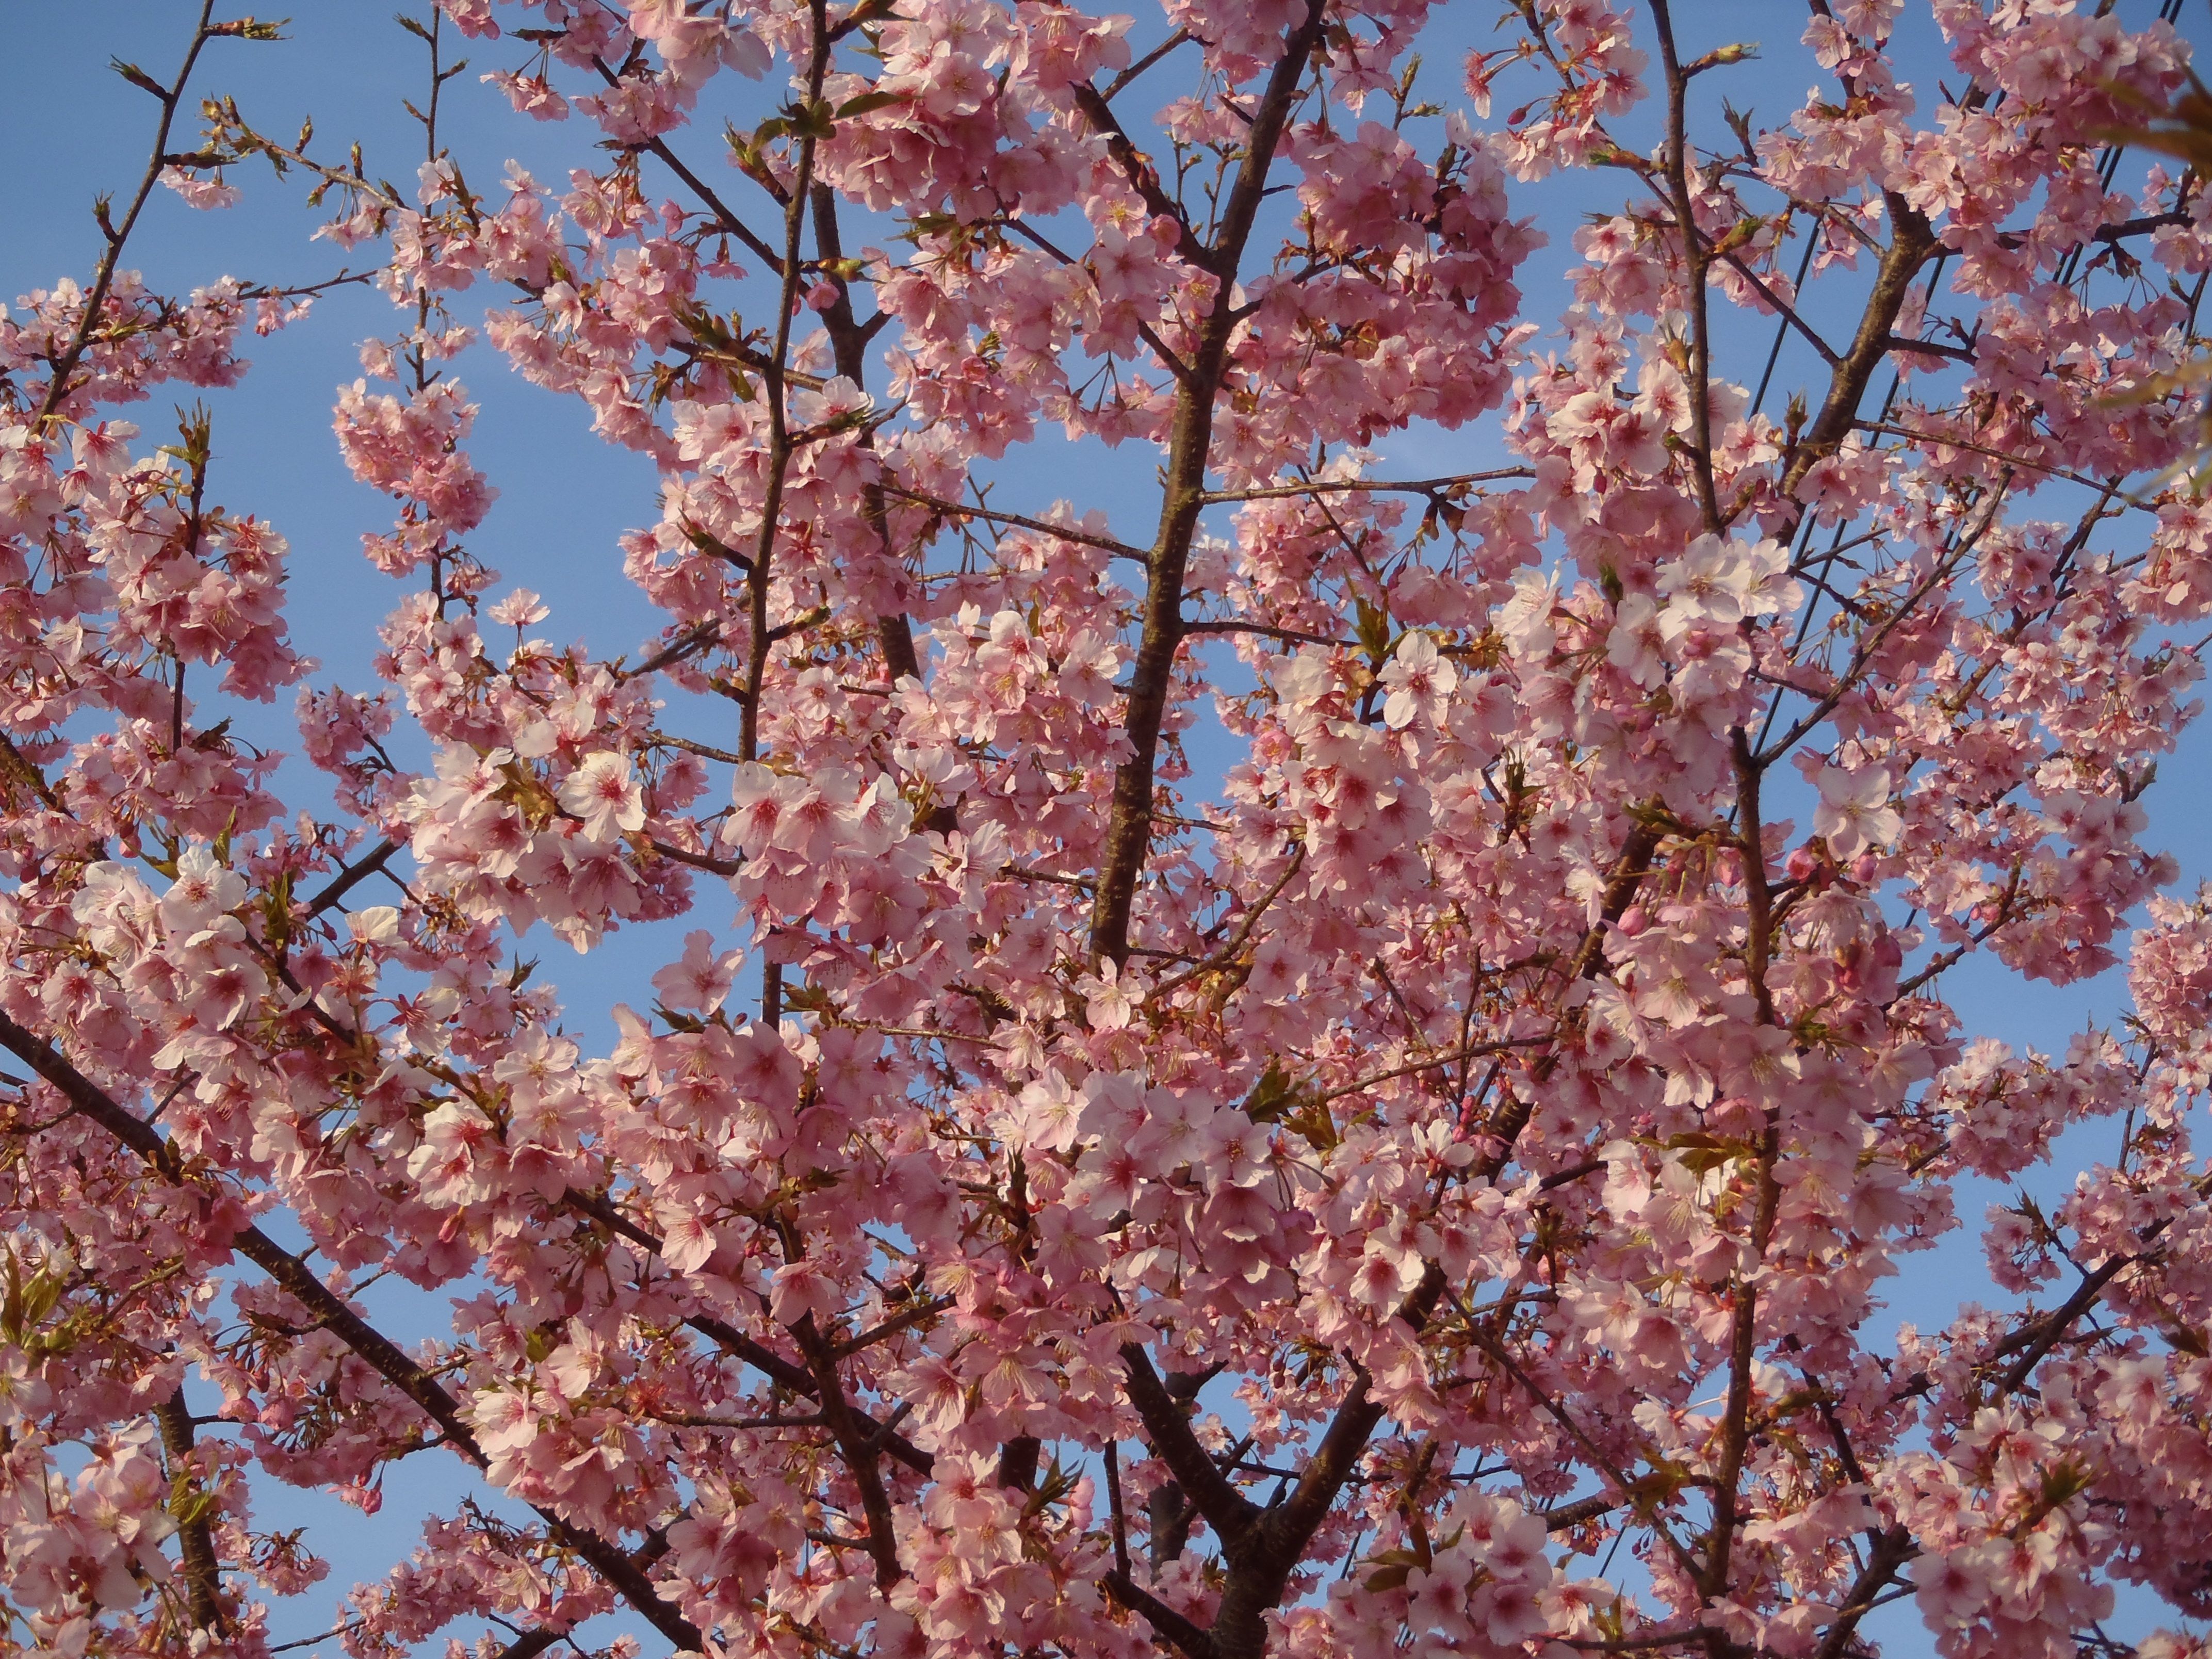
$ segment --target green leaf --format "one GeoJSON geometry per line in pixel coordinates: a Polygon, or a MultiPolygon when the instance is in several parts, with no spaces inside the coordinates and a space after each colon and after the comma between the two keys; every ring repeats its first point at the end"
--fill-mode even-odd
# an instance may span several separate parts
{"type": "Polygon", "coordinates": [[[1368,1590],[1376,1591],[1402,1588],[1414,1567],[1428,1570],[1431,1561],[1424,1559],[1426,1551],[1406,1548],[1401,1547],[1378,1552],[1368,1559],[1376,1568],[1364,1582],[1368,1590]]]}
{"type": "Polygon", "coordinates": [[[11,1250],[6,1256],[6,1285],[4,1299],[0,1299],[0,1334],[12,1346],[21,1346],[24,1324],[22,1289],[18,1262],[11,1250]]]}
{"type": "Polygon", "coordinates": [[[289,907],[291,900],[292,879],[290,871],[280,871],[270,884],[264,900],[264,933],[268,945],[281,953],[289,941],[290,927],[289,907]]]}
{"type": "Polygon", "coordinates": [[[1296,1109],[1301,1100],[1301,1091],[1277,1060],[1271,1059],[1259,1079],[1241,1105],[1241,1109],[1256,1124],[1278,1121],[1289,1111],[1296,1109]]]}
{"type": "Polygon", "coordinates": [[[189,1527],[207,1520],[216,1509],[216,1501],[214,1494],[199,1489],[191,1482],[179,1478],[173,1486],[168,1508],[170,1514],[180,1527],[189,1527]]]}
{"type": "Polygon", "coordinates": [[[1288,1126],[1297,1132],[1318,1152],[1328,1153],[1340,1144],[1341,1138],[1327,1103],[1316,1098],[1285,1120],[1288,1126]]]}
{"type": "Polygon", "coordinates": [[[1680,1162],[1693,1174],[1702,1176],[1724,1165],[1753,1156],[1756,1150],[1747,1141],[1699,1133],[1685,1133],[1670,1137],[1665,1144],[1667,1149],[1680,1154],[1680,1162]]]}
{"type": "Polygon", "coordinates": [[[1294,1081],[1276,1060],[1271,1060],[1240,1107],[1256,1124],[1279,1122],[1305,1139],[1318,1152],[1326,1153],[1338,1145],[1341,1138],[1326,1100],[1294,1081]]]}
{"type": "Polygon", "coordinates": [[[906,100],[902,94],[882,91],[871,91],[851,98],[837,106],[835,112],[835,119],[843,119],[866,114],[877,110],[901,104],[906,100]]]}
{"type": "Polygon", "coordinates": [[[275,41],[283,38],[280,33],[283,24],[289,20],[261,21],[249,15],[245,17],[212,25],[209,30],[210,35],[256,41],[275,41]]]}
{"type": "Polygon", "coordinates": [[[133,86],[159,99],[167,100],[167,91],[137,65],[119,59],[112,59],[111,65],[114,70],[133,86]]]}
{"type": "Polygon", "coordinates": [[[783,992],[783,1004],[787,1010],[818,1014],[828,1014],[835,1012],[835,1006],[828,992],[818,985],[803,983],[786,986],[783,992]]]}
{"type": "Polygon", "coordinates": [[[1357,638],[1374,665],[1379,667],[1388,656],[1391,641],[1391,629],[1387,612],[1363,599],[1356,600],[1357,638]]]}

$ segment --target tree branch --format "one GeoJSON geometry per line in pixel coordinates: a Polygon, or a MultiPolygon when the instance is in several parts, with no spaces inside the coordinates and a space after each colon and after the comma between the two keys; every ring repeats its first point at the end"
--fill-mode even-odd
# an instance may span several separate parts
{"type": "Polygon", "coordinates": [[[1149,562],[1150,556],[1143,550],[1113,538],[1019,514],[1005,513],[978,504],[961,504],[886,482],[881,486],[884,493],[926,507],[950,517],[956,515],[1030,531],[1079,545],[1091,546],[1140,563],[1149,562]]]}
{"type": "MultiPolygon", "coordinates": [[[[819,1383],[811,1369],[785,1358],[720,1319],[710,1316],[696,1315],[685,1318],[684,1324],[712,1340],[730,1356],[756,1369],[779,1385],[810,1399],[819,1400],[819,1383]]],[[[933,1456],[899,1433],[890,1425],[860,1414],[872,1437],[885,1451],[921,1475],[929,1476],[933,1469],[933,1456]]]]}
{"type": "MultiPolygon", "coordinates": [[[[232,1237],[232,1248],[263,1269],[324,1328],[407,1396],[439,1426],[447,1443],[480,1470],[489,1463],[453,1399],[438,1382],[333,1291],[297,1256],[285,1250],[256,1226],[248,1225],[232,1237]]],[[[0,1012],[0,1044],[27,1065],[86,1115],[178,1188],[194,1188],[199,1185],[170,1144],[85,1076],[56,1048],[0,1012]]],[[[573,1549],[663,1635],[680,1647],[696,1649],[703,1634],[659,1595],[646,1574],[617,1544],[534,1506],[556,1541],[573,1549]]]]}
{"type": "Polygon", "coordinates": [[[1691,457],[1706,530],[1718,535],[1725,528],[1717,501],[1711,421],[1711,357],[1709,304],[1706,279],[1712,256],[1698,228],[1687,176],[1688,154],[1686,113],[1687,76],[1678,61],[1668,0],[1650,0],[1663,70],[1667,107],[1662,164],[1687,272],[1685,290],[1691,326],[1691,356],[1688,376],[1692,423],[1691,457]]]}
{"type": "Polygon", "coordinates": [[[842,1452],[847,1467],[859,1489],[868,1526],[866,1547],[876,1565],[876,1580],[879,1590],[886,1590],[905,1575],[899,1556],[892,1508],[878,1464],[881,1449],[873,1420],[856,1413],[847,1400],[831,1349],[820,1335],[811,1311],[793,1329],[793,1334],[808,1356],[823,1421],[842,1452]]]}
{"type": "Polygon", "coordinates": [[[1204,492],[1202,499],[1209,505],[1313,495],[1360,493],[1406,493],[1438,496],[1480,483],[1534,478],[1534,469],[1516,466],[1425,479],[1406,480],[1370,479],[1328,480],[1260,486],[1240,489],[1204,492]]]}
{"type": "Polygon", "coordinates": [[[1158,1635],[1193,1659],[1218,1659],[1218,1650],[1211,1636],[1182,1614],[1172,1608],[1135,1583],[1123,1566],[1109,1572],[1099,1583],[1113,1600],[1145,1618],[1158,1635]]]}
{"type": "Polygon", "coordinates": [[[361,881],[385,867],[392,855],[398,851],[401,844],[388,838],[380,840],[375,848],[350,866],[344,867],[323,890],[308,902],[306,913],[310,919],[335,906],[361,881]]]}
{"type": "MultiPolygon", "coordinates": [[[[639,147],[659,159],[713,214],[718,228],[734,237],[768,265],[772,274],[784,274],[784,263],[775,249],[742,222],[732,209],[657,136],[644,139],[639,147]]],[[[619,86],[621,76],[595,55],[592,64],[609,87],[619,86]]]]}
{"type": "Polygon", "coordinates": [[[36,434],[53,418],[70,391],[68,380],[79,365],[98,325],[125,247],[167,160],[168,137],[178,107],[202,49],[216,34],[210,23],[215,0],[203,0],[194,32],[180,68],[170,86],[164,90],[142,76],[136,82],[153,92],[162,107],[150,156],[121,225],[110,228],[104,197],[97,209],[106,243],[70,342],[52,363],[52,377],[37,416],[29,424],[36,434]]]}
{"type": "MultiPolygon", "coordinates": [[[[1778,485],[1778,494],[1791,497],[1815,464],[1836,452],[1853,427],[1869,383],[1890,349],[1894,326],[1916,276],[1939,245],[1928,220],[1895,192],[1886,192],[1884,198],[1893,228],[1892,239],[1882,257],[1853,342],[1835,368],[1823,405],[1800,439],[1778,485]]],[[[1796,526],[1777,538],[1789,543],[1796,526]]],[[[1805,507],[1800,503],[1797,518],[1801,522],[1805,507]]]]}
{"type": "MultiPolygon", "coordinates": [[[[204,1514],[179,1518],[179,1547],[188,1606],[195,1627],[219,1641],[228,1635],[230,1622],[222,1601],[220,1569],[211,1528],[204,1514]]],[[[195,1429],[181,1384],[155,1411],[173,1482],[185,1481],[196,1449],[195,1429]]],[[[201,1495],[195,1482],[185,1488],[195,1498],[201,1495]]]]}
{"type": "MultiPolygon", "coordinates": [[[[1324,22],[1325,0],[1308,0],[1304,18],[1290,31],[1254,112],[1241,164],[1212,248],[1195,250],[1195,261],[1218,278],[1211,307],[1189,359],[1191,375],[1179,383],[1170,428],[1159,528],[1152,553],[1135,669],[1123,720],[1131,754],[1116,768],[1099,888],[1091,921],[1093,959],[1125,963],[1128,955],[1133,897],[1150,849],[1155,758],[1173,667],[1183,638],[1183,586],[1190,548],[1204,504],[1216,399],[1224,378],[1236,319],[1231,295],[1264,195],[1273,156],[1324,22]]],[[[1094,123],[1117,133],[1111,113],[1093,92],[1084,106],[1094,123]]]]}
{"type": "Polygon", "coordinates": [[[2008,1395],[2020,1389],[2039,1362],[2064,1335],[2076,1319],[2094,1305],[2112,1278],[2141,1259],[2139,1255],[2120,1252],[2087,1275],[2068,1300],[2040,1322],[2014,1334],[1994,1351],[1992,1358],[2000,1358],[2017,1349],[2020,1355],[1996,1385],[2002,1394],[2008,1395]]]}
{"type": "Polygon", "coordinates": [[[1127,1395],[1139,1415],[1154,1452],[1166,1464],[1206,1521],[1233,1550],[1258,1518],[1261,1511],[1230,1481],[1199,1443],[1179,1401],[1170,1393],[1141,1344],[1127,1343],[1120,1349],[1127,1373],[1127,1395]]]}

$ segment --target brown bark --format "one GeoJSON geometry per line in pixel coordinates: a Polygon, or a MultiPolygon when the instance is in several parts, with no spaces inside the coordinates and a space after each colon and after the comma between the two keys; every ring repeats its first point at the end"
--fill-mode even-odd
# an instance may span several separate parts
{"type": "Polygon", "coordinates": [[[1131,908],[1152,840],[1155,758],[1175,662],[1184,636],[1182,592],[1190,548],[1204,505],[1215,404],[1225,374],[1231,337],[1238,319],[1231,296],[1278,144],[1322,27],[1324,0],[1309,0],[1306,18],[1285,36],[1283,52],[1254,109],[1244,158],[1210,246],[1200,243],[1096,92],[1078,100],[1106,136],[1117,161],[1156,210],[1173,213],[1183,228],[1181,252],[1218,279],[1212,301],[1178,386],[1158,532],[1151,551],[1141,634],[1123,727],[1133,752],[1115,772],[1105,854],[1091,921],[1093,957],[1122,964],[1129,955],[1131,908]]]}
{"type": "MultiPolygon", "coordinates": [[[[219,1565],[211,1528],[204,1515],[179,1519],[179,1540],[187,1605],[194,1626],[219,1638],[228,1632],[229,1621],[222,1601],[219,1565]]],[[[194,1427],[181,1385],[155,1411],[173,1481],[185,1480],[197,1445],[194,1427]]]]}
{"type": "MultiPolygon", "coordinates": [[[[232,1247],[269,1274],[304,1309],[313,1324],[331,1331],[353,1353],[407,1395],[438,1425],[447,1443],[480,1470],[489,1464],[451,1395],[431,1376],[330,1289],[301,1259],[283,1249],[256,1226],[248,1226],[232,1237],[232,1247]]],[[[175,1186],[192,1191],[200,1184],[167,1140],[76,1069],[58,1049],[4,1014],[0,1014],[0,1043],[63,1095],[78,1112],[100,1127],[175,1186]]],[[[659,1595],[645,1572],[618,1543],[538,1509],[554,1541],[580,1556],[647,1620],[678,1647],[696,1649],[703,1634],[659,1595]]]]}

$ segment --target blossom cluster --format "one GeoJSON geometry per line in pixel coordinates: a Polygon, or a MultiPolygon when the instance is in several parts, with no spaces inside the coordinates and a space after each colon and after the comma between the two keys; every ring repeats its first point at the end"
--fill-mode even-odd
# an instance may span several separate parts
{"type": "Polygon", "coordinates": [[[1940,0],[1941,74],[1905,73],[1901,0],[1814,6],[1802,42],[1824,84],[1772,126],[1692,120],[1743,49],[1698,50],[1667,6],[1530,0],[1439,105],[1415,71],[1427,0],[1172,0],[1141,20],[1036,0],[443,0],[413,27],[443,88],[455,30],[503,105],[577,142],[564,181],[440,142],[405,190],[211,106],[206,149],[157,154],[146,184],[227,212],[260,160],[299,174],[401,319],[334,397],[336,451],[378,508],[364,556],[398,584],[365,686],[335,683],[294,647],[285,533],[229,507],[205,415],[158,444],[112,407],[240,379],[239,337],[295,323],[313,296],[224,282],[163,298],[120,263],[134,206],[91,282],[58,281],[0,319],[0,1651],[261,1659],[302,1630],[335,1552],[268,1522],[270,1482],[376,1509],[403,1460],[435,1460],[483,1492],[433,1506],[410,1559],[343,1592],[332,1649],[391,1659],[441,1638],[524,1659],[562,1643],[774,1659],[1475,1656],[1861,1654],[1893,1604],[1952,1659],[2118,1653],[2114,1607],[2159,1603],[2143,1659],[2202,1656],[2212,1571],[2212,1187],[2194,1124],[2212,1078],[2212,893],[2177,896],[2144,799],[2191,719],[2212,580],[2195,370],[2212,206],[2196,173],[2116,160],[2110,133],[2188,103],[2188,49],[2169,23],[2055,0],[1940,0]],[[665,620],[643,644],[541,638],[589,623],[485,562],[501,489],[477,461],[460,358],[556,394],[658,476],[611,558],[665,620]],[[2129,1015],[2045,1054],[1968,1028],[1945,990],[1954,970],[2075,983],[2125,962],[2129,1015]],[[1597,167],[1621,200],[1576,232],[1559,315],[1522,292],[1544,191],[1597,167]],[[1996,1182],[1955,1316],[1887,1334],[1895,1279],[1971,1230],[1996,1182]],[[626,1001],[564,1009],[557,963],[632,930],[642,967],[626,1001]],[[1156,491],[1092,489],[1090,459],[1126,447],[1156,491]],[[285,693],[296,761],[248,738],[285,693]],[[1415,478],[1383,459],[1411,449],[1468,461],[1415,478]]]}

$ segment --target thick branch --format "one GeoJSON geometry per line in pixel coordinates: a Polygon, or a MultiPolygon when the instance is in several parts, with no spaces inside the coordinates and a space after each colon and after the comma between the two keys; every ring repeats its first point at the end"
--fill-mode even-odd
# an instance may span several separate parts
{"type": "Polygon", "coordinates": [[[1202,269],[1212,269],[1211,252],[1194,233],[1181,205],[1164,190],[1158,171],[1149,158],[1139,150],[1112,111],[1104,96],[1086,82],[1073,88],[1078,106],[1096,131],[1106,138],[1110,155],[1133,186],[1139,191],[1152,216],[1170,217],[1178,227],[1177,255],[1202,269]]]}
{"type": "MultiPolygon", "coordinates": [[[[1231,1550],[1231,1569],[1212,1633],[1221,1659],[1260,1659],[1266,1647],[1265,1614],[1279,1604],[1313,1536],[1355,1472],[1385,1408],[1373,1395],[1370,1376],[1364,1367],[1354,1365],[1352,1384],[1286,1500],[1264,1511],[1243,1549],[1231,1550]]],[[[1418,1334],[1425,1327],[1447,1288],[1444,1273],[1431,1261],[1417,1287],[1397,1309],[1395,1316],[1418,1334]]]]}
{"type": "MultiPolygon", "coordinates": [[[[886,315],[881,312],[869,325],[860,324],[853,305],[849,282],[842,273],[844,260],[836,194],[830,185],[817,184],[811,189],[811,200],[818,260],[832,284],[836,298],[822,317],[838,373],[858,386],[866,386],[866,344],[886,315]]],[[[902,611],[886,610],[878,616],[878,637],[888,678],[894,686],[905,678],[921,678],[921,666],[908,617],[902,611]]],[[[884,485],[873,481],[862,489],[862,511],[888,561],[898,562],[890,534],[884,485]]],[[[874,449],[874,428],[864,428],[857,441],[865,448],[874,449]]]]}
{"type": "MultiPolygon", "coordinates": [[[[228,1633],[229,1621],[222,1603],[219,1565],[211,1528],[204,1514],[179,1519],[179,1541],[188,1606],[194,1627],[219,1639],[228,1633]]],[[[155,1412],[173,1480],[184,1474],[196,1448],[195,1427],[180,1385],[155,1412]]]]}
{"type": "Polygon", "coordinates": [[[1893,234],[1881,262],[1853,342],[1835,368],[1822,406],[1801,438],[1780,482],[1780,494],[1790,496],[1817,462],[1835,453],[1850,431],[1872,377],[1891,349],[1894,326],[1915,277],[1938,246],[1929,222],[1893,191],[1884,197],[1893,234]]]}
{"type": "Polygon", "coordinates": [[[1839,1659],[1850,1650],[1851,1639],[1862,1618],[1871,1609],[1875,1600],[1917,1551],[1905,1527],[1893,1525],[1879,1534],[1863,1566],[1845,1595],[1844,1603],[1816,1653],[1815,1659],[1839,1659]]]}
{"type": "Polygon", "coordinates": [[[1159,1636],[1193,1659],[1218,1659],[1218,1650],[1212,1638],[1188,1618],[1136,1584],[1124,1568],[1118,1567],[1099,1582],[1113,1600],[1144,1617],[1159,1636]]]}
{"type": "MultiPolygon", "coordinates": [[[[739,750],[749,762],[757,757],[759,702],[772,642],[769,617],[772,573],[784,491],[794,447],[788,423],[786,378],[793,318],[799,304],[801,240],[809,200],[817,143],[811,128],[799,142],[793,185],[785,210],[785,244],[780,264],[781,287],[774,344],[762,375],[769,428],[767,479],[761,509],[761,527],[748,578],[749,637],[739,750]]],[[[806,102],[818,103],[832,46],[828,36],[824,0],[811,0],[812,45],[806,72],[806,102]]],[[[763,1013],[772,1020],[779,988],[775,964],[764,971],[763,1013]]]]}
{"type": "MultiPolygon", "coordinates": [[[[1734,1282],[1728,1389],[1720,1432],[1722,1443],[1713,1496],[1714,1510],[1699,1585],[1709,1601],[1723,1596],[1729,1584],[1737,1518],[1737,1492],[1752,1438],[1750,1418],[1757,1339],[1758,1287],[1748,1274],[1738,1273],[1734,1282]]],[[[1741,726],[1731,733],[1738,788],[1737,840],[1747,900],[1746,969],[1760,1024],[1774,1025],[1776,1014],[1766,976],[1773,927],[1764,850],[1761,791],[1763,770],[1741,726]]],[[[1754,1263],[1763,1262],[1771,1241],[1781,1194],[1775,1170],[1779,1153],[1779,1127],[1771,1109],[1756,1158],[1757,1191],[1751,1237],[1754,1263]]]]}
{"type": "Polygon", "coordinates": [[[886,1590],[905,1575],[898,1553],[892,1508],[878,1466],[882,1449],[872,1422],[854,1411],[846,1398],[830,1347],[819,1334],[810,1312],[793,1332],[808,1356],[823,1423],[836,1442],[860,1492],[868,1526],[867,1550],[875,1563],[878,1588],[886,1590]]]}
{"type": "Polygon", "coordinates": [[[1557,1506],[1543,1514],[1547,1531],[1555,1534],[1597,1520],[1614,1511],[1619,1506],[1619,1499],[1602,1494],[1597,1494],[1557,1506]]]}
{"type": "Polygon", "coordinates": [[[1192,1502],[1233,1552],[1261,1511],[1228,1480],[1196,1438],[1180,1402],[1162,1381],[1142,1346],[1131,1342],[1120,1350],[1127,1372],[1127,1394],[1142,1420],[1153,1449],[1185,1489],[1192,1502]]]}
{"type": "Polygon", "coordinates": [[[2017,1350],[2019,1356],[1998,1382],[2000,1393],[2007,1395],[2019,1389],[2039,1362],[2064,1335],[2076,1320],[2095,1303],[2110,1280],[2140,1258],[2120,1252],[2087,1275],[2068,1300],[2045,1319],[2014,1334],[1995,1351],[1998,1358],[2017,1350]]]}
{"type": "Polygon", "coordinates": [[[311,919],[338,903],[356,884],[386,866],[392,856],[399,850],[399,843],[386,838],[356,863],[341,870],[336,877],[308,902],[306,913],[311,919]]]}
{"type": "MultiPolygon", "coordinates": [[[[1093,956],[1119,963],[1127,962],[1133,893],[1149,850],[1152,820],[1155,757],[1174,665],[1183,638],[1182,591],[1189,550],[1205,501],[1215,402],[1226,373],[1228,348],[1236,319],[1231,295],[1266,187],[1272,161],[1322,27],[1325,0],[1308,0],[1305,17],[1285,38],[1282,52],[1255,108],[1242,165],[1220,221],[1214,245],[1190,256],[1218,278],[1212,304],[1189,360],[1190,374],[1178,383],[1159,528],[1152,555],[1140,640],[1123,726],[1132,753],[1116,769],[1104,860],[1091,926],[1093,956]]],[[[1093,93],[1085,112],[1104,130],[1113,118],[1093,93]]]]}

